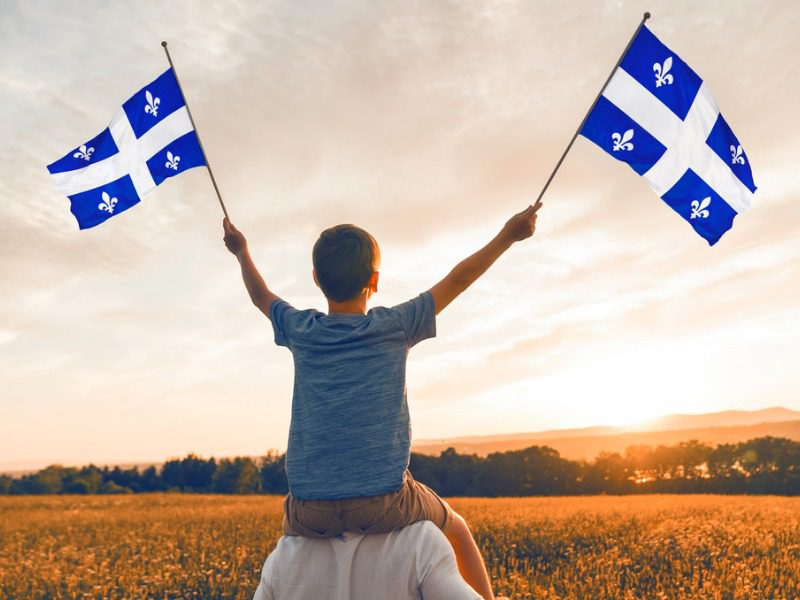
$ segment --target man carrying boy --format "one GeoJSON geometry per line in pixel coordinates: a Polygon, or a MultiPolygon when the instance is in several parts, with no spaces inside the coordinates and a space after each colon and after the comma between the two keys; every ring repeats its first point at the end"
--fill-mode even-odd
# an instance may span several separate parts
{"type": "Polygon", "coordinates": [[[420,341],[435,336],[435,316],[489,268],[513,243],[533,236],[539,203],[513,216],[487,245],[458,264],[444,279],[414,299],[391,308],[377,307],[367,311],[367,302],[378,290],[380,255],[377,243],[369,233],[352,225],[340,225],[323,231],[313,249],[313,278],[327,299],[328,313],[296,309],[274,294],[267,286],[251,259],[245,238],[227,219],[223,222],[226,246],[239,260],[242,276],[252,302],[271,320],[277,344],[288,347],[294,358],[295,375],[286,468],[290,491],[285,502],[284,533],[321,538],[337,536],[346,531],[369,534],[389,532],[422,520],[429,520],[439,527],[453,546],[461,575],[485,600],[493,599],[488,573],[466,522],[429,488],[415,481],[408,470],[410,454],[410,423],[406,398],[405,369],[408,350],[420,341]]]}

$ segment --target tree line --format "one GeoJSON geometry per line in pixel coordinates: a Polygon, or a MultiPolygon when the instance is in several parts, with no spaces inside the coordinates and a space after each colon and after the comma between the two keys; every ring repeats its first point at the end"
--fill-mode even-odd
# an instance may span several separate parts
{"type": "Polygon", "coordinates": [[[0,494],[12,495],[21,494],[110,494],[169,491],[195,493],[250,494],[262,493],[277,494],[287,494],[288,486],[284,466],[284,454],[270,453],[261,458],[239,457],[218,460],[214,458],[206,459],[190,454],[183,458],[170,459],[158,467],[152,466],[142,469],[90,465],[78,468],[52,465],[33,473],[16,478],[0,474],[0,494]]]}
{"type": "MultiPolygon", "coordinates": [[[[431,487],[443,496],[531,496],[652,493],[707,493],[800,495],[800,443],[788,439],[767,436],[735,444],[723,444],[713,447],[697,441],[683,442],[673,446],[631,446],[623,453],[601,453],[592,461],[565,460],[554,448],[534,446],[522,450],[492,453],[485,457],[458,453],[450,447],[438,456],[412,454],[410,468],[415,478],[431,487]]],[[[254,494],[285,494],[288,490],[283,454],[271,453],[259,458],[204,459],[194,455],[168,460],[159,468],[152,466],[145,469],[89,466],[79,468],[54,465],[21,477],[0,476],[0,494],[103,494],[169,491],[197,493],[254,494]]]]}

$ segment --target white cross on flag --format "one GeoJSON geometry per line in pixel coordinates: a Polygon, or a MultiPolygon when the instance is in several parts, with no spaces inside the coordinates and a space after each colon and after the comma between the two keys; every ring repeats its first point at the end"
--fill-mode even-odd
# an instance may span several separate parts
{"type": "Polygon", "coordinates": [[[81,229],[95,226],[138,203],[141,197],[168,178],[191,168],[206,164],[182,94],[173,70],[169,69],[126,101],[105,130],[47,167],[53,178],[57,189],[69,197],[72,211],[81,229]]]}
{"type": "Polygon", "coordinates": [[[739,142],[722,116],[707,86],[695,72],[643,25],[586,121],[580,133],[643,176],[658,195],[712,245],[731,227],[735,216],[749,208],[756,189],[748,159],[739,142]]]}

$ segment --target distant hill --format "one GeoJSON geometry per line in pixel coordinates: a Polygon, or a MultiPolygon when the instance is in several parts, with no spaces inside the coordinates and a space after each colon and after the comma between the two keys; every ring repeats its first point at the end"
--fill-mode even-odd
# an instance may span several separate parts
{"type": "Polygon", "coordinates": [[[704,414],[680,414],[670,415],[655,419],[642,426],[640,430],[666,430],[693,429],[711,427],[725,427],[751,425],[766,423],[774,423],[800,420],[800,412],[781,407],[775,407],[754,411],[727,411],[704,414]]]}
{"type": "Polygon", "coordinates": [[[490,453],[521,449],[536,445],[544,445],[554,448],[565,458],[574,460],[581,459],[591,460],[601,452],[623,452],[627,447],[635,445],[671,445],[694,439],[713,446],[724,443],[736,443],[757,437],[770,436],[783,437],[800,441],[800,412],[778,407],[754,411],[727,411],[716,413],[689,415],[678,414],[666,416],[633,426],[617,427],[606,426],[487,436],[476,436],[434,440],[416,440],[411,451],[435,456],[449,447],[453,447],[460,453],[472,453],[484,456],[490,453]]]}

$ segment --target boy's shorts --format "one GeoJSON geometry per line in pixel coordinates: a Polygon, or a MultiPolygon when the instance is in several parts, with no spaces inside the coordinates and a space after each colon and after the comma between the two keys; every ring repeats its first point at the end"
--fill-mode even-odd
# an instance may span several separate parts
{"type": "Polygon", "coordinates": [[[337,500],[299,500],[288,494],[284,502],[284,517],[283,524],[284,534],[315,538],[335,537],[347,531],[362,534],[386,533],[422,520],[430,520],[444,532],[454,518],[454,512],[448,504],[427,486],[413,479],[410,472],[406,470],[403,484],[399,490],[385,495],[337,500]]]}

